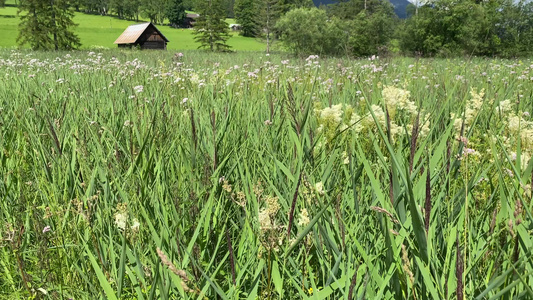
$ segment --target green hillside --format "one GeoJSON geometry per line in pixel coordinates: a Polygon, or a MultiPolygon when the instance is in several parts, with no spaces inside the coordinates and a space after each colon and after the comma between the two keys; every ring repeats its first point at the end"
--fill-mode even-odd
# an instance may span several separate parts
{"type": "MultiPolygon", "coordinates": [[[[76,13],[73,21],[79,25],[75,29],[76,34],[80,37],[83,49],[98,47],[113,48],[117,47],[113,43],[126,27],[137,22],[122,20],[112,16],[105,16],[76,13]]],[[[19,20],[14,0],[8,0],[6,7],[0,9],[0,48],[17,46],[16,40],[18,33],[18,26],[19,20]]],[[[196,49],[199,45],[193,41],[192,29],[175,29],[168,26],[158,26],[158,28],[170,41],[167,49],[176,50],[196,49]]],[[[234,33],[232,38],[228,42],[232,49],[239,51],[260,51],[265,49],[265,45],[256,39],[243,37],[234,33]]]]}

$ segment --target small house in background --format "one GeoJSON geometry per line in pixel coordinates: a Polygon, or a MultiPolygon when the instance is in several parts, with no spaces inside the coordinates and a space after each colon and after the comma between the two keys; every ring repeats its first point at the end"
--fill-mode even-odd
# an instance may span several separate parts
{"type": "Polygon", "coordinates": [[[124,48],[139,47],[142,49],[159,49],[166,50],[166,46],[169,41],[152,23],[148,22],[129,26],[117,39],[114,43],[118,45],[119,48],[124,48]]]}
{"type": "Polygon", "coordinates": [[[242,26],[239,24],[230,24],[229,26],[232,31],[238,31],[242,30],[242,26]]]}
{"type": "Polygon", "coordinates": [[[198,14],[187,13],[185,18],[183,20],[182,28],[192,28],[196,22],[196,19],[200,17],[200,15],[198,14]]]}

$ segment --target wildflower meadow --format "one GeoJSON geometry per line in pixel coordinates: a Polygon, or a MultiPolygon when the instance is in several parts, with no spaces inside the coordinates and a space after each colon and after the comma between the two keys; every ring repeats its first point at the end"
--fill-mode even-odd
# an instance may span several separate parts
{"type": "Polygon", "coordinates": [[[194,51],[181,53],[121,51],[37,52],[0,49],[0,299],[533,299],[533,270],[533,181],[533,60],[380,58],[356,59],[324,58],[314,55],[302,59],[280,54],[242,53],[216,54],[194,51]]]}

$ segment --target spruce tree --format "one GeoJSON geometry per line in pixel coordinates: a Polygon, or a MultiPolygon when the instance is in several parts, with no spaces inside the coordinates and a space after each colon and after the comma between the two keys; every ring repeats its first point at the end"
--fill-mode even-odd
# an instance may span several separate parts
{"type": "Polygon", "coordinates": [[[235,10],[234,12],[235,2],[237,1],[233,0],[225,0],[226,12],[226,18],[235,18],[235,10]]]}
{"type": "Polygon", "coordinates": [[[301,8],[311,8],[315,7],[313,0],[278,0],[277,3],[278,9],[280,13],[280,17],[289,11],[294,9],[301,8]]]}
{"type": "Polygon", "coordinates": [[[186,16],[185,9],[183,2],[183,0],[169,0],[167,4],[166,15],[169,21],[170,25],[177,27],[181,26],[186,16]]]}
{"type": "Polygon", "coordinates": [[[231,47],[225,43],[230,38],[228,25],[225,21],[225,15],[226,11],[225,2],[222,0],[198,0],[196,7],[196,12],[200,15],[195,24],[194,27],[195,40],[200,43],[199,48],[206,48],[212,51],[228,51],[231,47]]]}
{"type": "Polygon", "coordinates": [[[18,13],[20,15],[19,34],[16,41],[21,45],[26,44],[30,44],[30,47],[34,50],[43,50],[50,49],[53,44],[51,38],[48,33],[46,26],[47,23],[45,13],[47,10],[46,4],[40,0],[24,0],[20,2],[18,13]],[[24,11],[24,15],[20,13],[24,11]]]}
{"type": "Polygon", "coordinates": [[[260,32],[259,15],[259,6],[257,0],[236,0],[234,10],[237,23],[241,25],[241,35],[248,37],[254,37],[258,36],[260,32]]]}
{"type": "Polygon", "coordinates": [[[19,24],[19,34],[17,38],[18,45],[29,44],[32,49],[37,50],[65,50],[74,49],[80,46],[80,40],[71,30],[75,25],[72,20],[73,14],[69,0],[21,0],[18,12],[21,20],[19,24]]]}

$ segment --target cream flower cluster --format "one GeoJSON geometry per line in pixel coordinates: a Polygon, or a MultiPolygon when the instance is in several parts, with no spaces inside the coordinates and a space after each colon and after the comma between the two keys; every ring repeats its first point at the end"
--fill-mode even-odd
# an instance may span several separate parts
{"type": "Polygon", "coordinates": [[[516,148],[519,141],[521,149],[520,162],[522,170],[526,169],[531,158],[531,154],[533,151],[533,121],[530,120],[530,116],[528,112],[519,111],[518,108],[513,107],[513,102],[510,100],[502,100],[496,107],[496,113],[500,115],[504,123],[505,135],[503,142],[504,146],[510,155],[511,160],[515,161],[518,157],[516,152],[516,148]]]}
{"type": "Polygon", "coordinates": [[[367,131],[376,131],[378,122],[384,131],[388,127],[385,107],[389,113],[390,123],[389,121],[391,138],[395,141],[398,137],[411,132],[416,117],[420,114],[420,119],[419,136],[426,137],[430,131],[430,127],[429,116],[423,111],[416,106],[415,102],[411,100],[410,92],[393,86],[385,86],[382,91],[383,106],[375,104],[371,104],[369,108],[364,104],[365,98],[360,99],[362,103],[357,106],[364,111],[357,113],[355,108],[350,105],[339,104],[324,108],[315,110],[319,125],[317,131],[326,137],[326,143],[330,142],[338,133],[348,128],[357,134],[367,131]]]}
{"type": "Polygon", "coordinates": [[[283,244],[284,235],[280,233],[285,226],[276,224],[275,218],[280,209],[280,205],[278,201],[278,197],[271,196],[267,196],[265,200],[267,206],[259,210],[257,220],[258,220],[260,232],[259,233],[259,237],[263,247],[270,250],[279,251],[279,246],[283,244]]]}
{"type": "Polygon", "coordinates": [[[385,86],[382,91],[382,96],[386,106],[387,106],[391,120],[394,119],[398,110],[404,111],[410,115],[415,115],[419,112],[415,102],[410,100],[410,92],[393,86],[385,86]]]}
{"type": "Polygon", "coordinates": [[[361,118],[356,114],[354,113],[351,105],[338,104],[322,109],[314,109],[318,119],[318,125],[317,132],[323,134],[326,138],[326,143],[331,142],[339,132],[346,130],[350,125],[358,134],[363,128],[358,122],[361,118]]]}
{"type": "Polygon", "coordinates": [[[522,147],[528,148],[529,149],[533,148],[533,122],[526,120],[523,116],[513,115],[508,116],[508,128],[510,132],[513,136],[520,137],[522,143],[522,147]]]}
{"type": "MultiPolygon", "coordinates": [[[[391,137],[394,141],[398,137],[404,134],[410,134],[417,116],[420,114],[419,137],[426,137],[430,131],[430,127],[429,116],[421,109],[416,106],[415,102],[411,100],[410,92],[406,90],[392,86],[385,86],[382,91],[383,102],[388,111],[390,122],[390,129],[391,137]],[[406,124],[407,132],[402,125],[398,125],[398,122],[406,124]]],[[[376,119],[383,129],[387,129],[387,124],[386,113],[381,106],[376,105],[372,105],[371,108],[376,119]]],[[[375,127],[375,122],[371,115],[368,115],[363,122],[363,126],[371,128],[375,127]]]]}
{"type": "Polygon", "coordinates": [[[118,203],[116,209],[114,216],[114,224],[119,230],[124,231],[128,229],[128,223],[131,233],[137,233],[140,228],[140,224],[137,218],[130,218],[130,214],[128,210],[127,203],[118,203]]]}
{"type": "Polygon", "coordinates": [[[474,120],[477,114],[481,109],[483,105],[483,99],[485,95],[484,89],[478,92],[472,88],[470,92],[471,98],[467,103],[464,114],[463,116],[458,116],[452,112],[451,117],[454,121],[454,128],[459,134],[463,125],[463,118],[464,120],[464,131],[467,132],[474,120]]]}
{"type": "Polygon", "coordinates": [[[267,196],[266,201],[267,204],[266,207],[260,210],[258,215],[258,219],[260,227],[262,233],[275,228],[277,226],[273,222],[276,215],[280,208],[278,201],[278,197],[267,196]]]}

